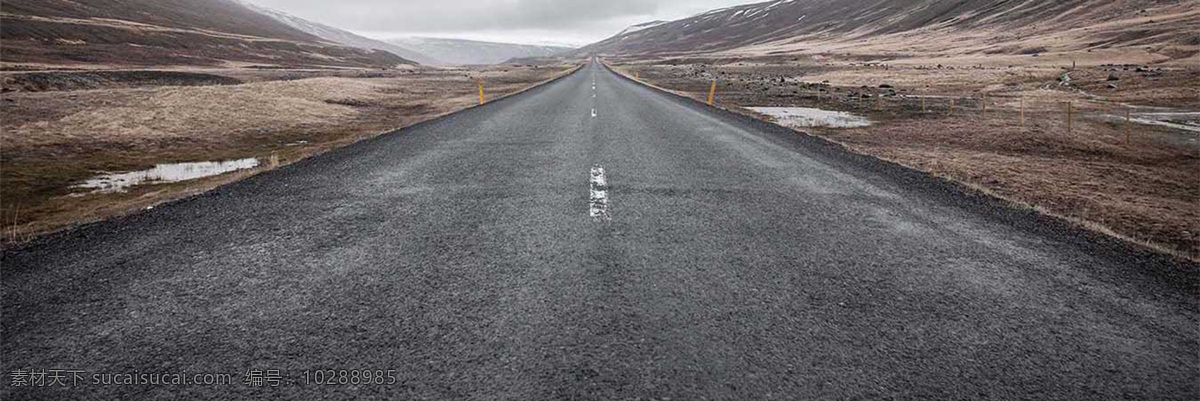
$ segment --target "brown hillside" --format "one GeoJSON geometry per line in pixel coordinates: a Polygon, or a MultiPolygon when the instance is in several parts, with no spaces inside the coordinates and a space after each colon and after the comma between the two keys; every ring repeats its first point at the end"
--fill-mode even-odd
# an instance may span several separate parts
{"type": "Polygon", "coordinates": [[[0,59],[7,68],[21,65],[87,67],[188,65],[219,66],[234,63],[296,67],[356,67],[385,68],[412,63],[388,52],[365,50],[328,43],[316,37],[292,28],[229,0],[92,0],[85,4],[62,0],[13,0],[0,3],[0,37],[5,47],[0,59]]]}
{"type": "Polygon", "coordinates": [[[1200,0],[1082,0],[1060,1],[1028,0],[976,0],[954,1],[922,0],[780,0],[720,9],[646,29],[621,34],[584,48],[580,52],[616,55],[683,55],[726,52],[732,54],[759,55],[815,53],[838,51],[931,56],[940,53],[961,53],[1029,55],[1045,52],[1122,49],[1151,46],[1159,60],[1193,58],[1200,49],[1200,0]]]}

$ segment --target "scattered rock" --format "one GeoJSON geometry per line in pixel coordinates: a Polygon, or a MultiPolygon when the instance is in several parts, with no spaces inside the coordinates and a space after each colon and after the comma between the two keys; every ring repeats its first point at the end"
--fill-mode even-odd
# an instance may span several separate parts
{"type": "Polygon", "coordinates": [[[1114,90],[1118,88],[1119,87],[1115,84],[1111,83],[1107,85],[1108,88],[1114,90]]]}
{"type": "Polygon", "coordinates": [[[891,85],[889,84],[883,84],[879,85],[879,88],[886,89],[890,89],[895,88],[891,85]]]}
{"type": "Polygon", "coordinates": [[[1020,51],[1020,54],[1036,56],[1041,53],[1047,52],[1047,48],[1040,46],[1038,47],[1027,48],[1020,51]]]}
{"type": "Polygon", "coordinates": [[[1110,73],[1107,79],[1109,81],[1119,81],[1120,79],[1116,72],[1110,72],[1110,73]]]}

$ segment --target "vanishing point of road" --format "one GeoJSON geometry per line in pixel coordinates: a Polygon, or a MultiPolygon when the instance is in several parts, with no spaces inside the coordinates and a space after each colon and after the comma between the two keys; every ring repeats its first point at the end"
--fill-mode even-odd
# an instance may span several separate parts
{"type": "Polygon", "coordinates": [[[136,215],[78,229],[2,254],[2,399],[674,399],[1200,399],[1198,268],[977,196],[935,178],[841,150],[821,140],[737,116],[640,85],[592,61],[579,72],[521,94],[363,142],[136,215]],[[168,374],[233,373],[234,383],[223,385],[92,385],[92,374],[168,374]],[[386,384],[305,385],[304,371],[392,370],[386,384]],[[71,386],[13,387],[12,371],[82,370],[85,382],[71,386]],[[283,378],[279,387],[248,386],[243,380],[267,372],[283,378]]]}

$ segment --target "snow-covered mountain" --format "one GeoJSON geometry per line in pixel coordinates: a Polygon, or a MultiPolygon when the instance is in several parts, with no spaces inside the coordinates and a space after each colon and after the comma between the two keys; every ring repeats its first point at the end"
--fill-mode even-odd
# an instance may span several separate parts
{"type": "Polygon", "coordinates": [[[456,39],[412,37],[388,40],[393,44],[410,49],[442,61],[447,64],[462,65],[493,64],[502,63],[513,58],[549,57],[573,50],[567,47],[530,45],[477,41],[456,39]]]}
{"type": "Polygon", "coordinates": [[[239,0],[247,7],[295,29],[334,43],[361,48],[383,50],[422,64],[437,65],[498,64],[513,58],[546,57],[573,50],[569,47],[542,45],[530,45],[438,38],[411,37],[384,41],[369,38],[334,27],[311,21],[276,10],[256,5],[244,0],[239,0]]]}
{"type": "Polygon", "coordinates": [[[256,5],[250,2],[242,1],[241,3],[247,7],[295,29],[334,43],[360,48],[381,50],[386,51],[421,64],[432,65],[445,64],[441,61],[417,51],[395,44],[369,38],[327,25],[311,21],[276,10],[256,5]]]}

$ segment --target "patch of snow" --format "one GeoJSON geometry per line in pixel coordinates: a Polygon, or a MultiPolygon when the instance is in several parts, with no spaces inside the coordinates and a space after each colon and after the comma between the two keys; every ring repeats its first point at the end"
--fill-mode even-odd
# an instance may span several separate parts
{"type": "Polygon", "coordinates": [[[851,128],[866,127],[874,124],[868,118],[845,112],[799,107],[747,107],[747,109],[772,117],[780,124],[792,128],[828,127],[833,128],[851,128]]]}

